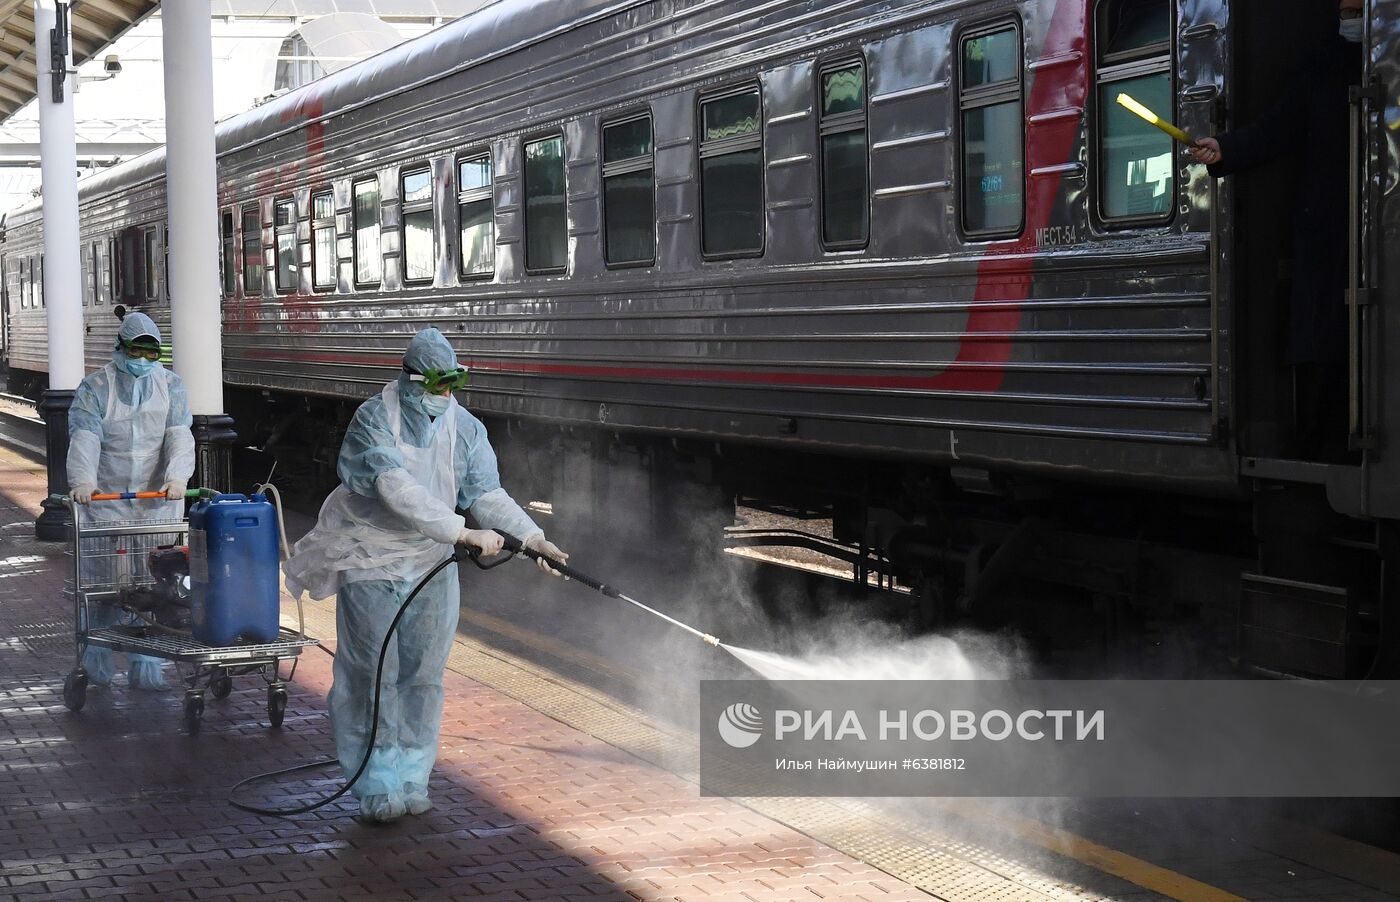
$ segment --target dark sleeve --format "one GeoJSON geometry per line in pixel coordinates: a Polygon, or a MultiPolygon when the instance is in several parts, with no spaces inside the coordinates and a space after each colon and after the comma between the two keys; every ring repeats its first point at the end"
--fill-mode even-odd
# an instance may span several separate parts
{"type": "Polygon", "coordinates": [[[1223,177],[1260,166],[1293,152],[1298,145],[1307,141],[1307,94],[1311,86],[1296,72],[1289,80],[1283,93],[1266,112],[1249,125],[1215,136],[1221,148],[1221,162],[1208,166],[1208,172],[1214,177],[1223,177]]]}

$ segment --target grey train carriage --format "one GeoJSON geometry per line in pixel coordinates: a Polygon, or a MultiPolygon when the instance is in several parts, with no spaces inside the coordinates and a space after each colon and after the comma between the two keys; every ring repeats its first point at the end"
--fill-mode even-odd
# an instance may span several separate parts
{"type": "MultiPolygon", "coordinates": [[[[1165,137],[1111,102],[1126,91],[1196,135],[1246,123],[1272,100],[1293,52],[1337,24],[1333,5],[1235,0],[503,1],[220,124],[217,132],[225,368],[230,407],[245,438],[306,475],[332,479],[338,437],[355,403],[392,378],[409,335],[428,323],[444,329],[473,370],[469,405],[486,419],[506,465],[541,447],[507,475],[545,496],[567,489],[585,518],[635,496],[651,534],[683,528],[673,500],[701,497],[829,513],[861,580],[874,573],[912,587],[926,623],[964,616],[1058,629],[1087,610],[1101,624],[1215,623],[1231,634],[1230,655],[1261,670],[1336,677],[1394,667],[1400,415],[1400,319],[1386,316],[1400,222],[1395,124],[1400,0],[1369,0],[1365,81],[1353,101],[1352,241],[1349,450],[1338,464],[1289,453],[1291,398],[1280,342],[1290,247],[1287,168],[1216,182],[1165,137]]],[[[106,360],[120,302],[165,320],[163,153],[158,150],[81,183],[88,365],[106,360]]],[[[9,215],[2,244],[10,387],[41,388],[45,358],[38,204],[9,215]]]]}

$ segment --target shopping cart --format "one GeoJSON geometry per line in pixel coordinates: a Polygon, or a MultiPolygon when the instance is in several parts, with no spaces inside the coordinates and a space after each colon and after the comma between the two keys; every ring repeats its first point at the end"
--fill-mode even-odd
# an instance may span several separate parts
{"type": "MultiPolygon", "coordinates": [[[[319,643],[303,633],[280,627],[276,642],[210,646],[199,641],[174,618],[156,613],[152,601],[171,594],[172,586],[160,582],[150,568],[152,553],[187,546],[189,528],[187,519],[98,519],[83,506],[65,498],[72,513],[72,571],[65,583],[64,595],[74,602],[76,661],[64,684],[63,701],[70,710],[80,711],[85,704],[88,676],[83,666],[83,653],[89,645],[129,654],[147,655],[172,661],[185,687],[184,726],[192,735],[200,730],[206,690],[219,700],[231,694],[234,676],[257,674],[267,683],[267,717],[272,728],[282,725],[288,697],[285,684],[293,679],[301,650],[319,643]]],[[[94,494],[93,504],[122,500],[138,502],[166,498],[161,492],[94,494]]],[[[188,491],[187,497],[212,497],[215,493],[205,488],[188,491]]],[[[189,591],[187,578],[174,588],[189,591]]],[[[163,610],[168,612],[179,605],[167,605],[163,610]]]]}

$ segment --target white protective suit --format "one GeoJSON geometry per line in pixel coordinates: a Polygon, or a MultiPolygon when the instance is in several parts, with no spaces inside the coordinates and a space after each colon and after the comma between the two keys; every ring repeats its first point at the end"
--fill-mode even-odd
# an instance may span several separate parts
{"type": "MultiPolygon", "coordinates": [[[[157,364],[148,375],[134,376],[122,366],[126,356],[119,343],[145,335],[160,341],[160,330],[146,314],[133,313],[124,317],[112,361],[84,378],[75,393],[69,415],[69,445],[67,469],[70,487],[93,486],[104,492],[155,491],[168,482],[188,483],[195,467],[195,446],[191,430],[192,418],[181,377],[157,364]]],[[[77,509],[86,522],[110,522],[120,520],[179,521],[184,515],[184,501],[131,500],[95,502],[77,509]]],[[[135,688],[164,689],[160,658],[132,655],[129,681],[135,688]]],[[[110,682],[113,669],[111,651],[89,647],[83,658],[90,680],[99,686],[110,682]]],[[[111,559],[95,559],[83,575],[85,581],[118,582],[111,559]]],[[[93,612],[91,627],[105,627],[117,622],[119,612],[110,607],[93,612]]],[[[130,566],[142,569],[144,565],[134,561],[130,566]]]]}
{"type": "MultiPolygon", "coordinates": [[[[483,528],[500,528],[523,540],[542,538],[542,532],[500,486],[495,455],[481,423],[453,399],[441,416],[431,417],[423,407],[423,387],[405,374],[357,409],[337,460],[342,483],[323,504],[316,527],[298,542],[284,568],[287,588],[294,595],[305,589],[316,599],[337,593],[337,652],[329,703],[340,763],[348,776],[359,766],[368,743],[377,659],[390,622],[412,589],[434,566],[450,556],[466,525],[456,508],[468,509],[483,528]]],[[[428,810],[427,783],[436,756],[443,701],[442,677],[455,634],[461,602],[457,566],[448,565],[419,593],[401,620],[385,661],[378,732],[369,764],[352,789],[367,820],[382,821],[428,810]]],[[[456,367],[451,344],[434,328],[417,333],[405,357],[405,365],[415,372],[456,367]]]]}

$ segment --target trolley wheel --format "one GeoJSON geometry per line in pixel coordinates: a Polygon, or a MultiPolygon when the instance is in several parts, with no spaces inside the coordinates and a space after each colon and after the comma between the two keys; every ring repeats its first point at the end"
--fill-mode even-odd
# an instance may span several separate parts
{"type": "Polygon", "coordinates": [[[224,673],[213,679],[210,684],[210,689],[212,696],[216,699],[223,699],[229,696],[233,687],[232,679],[228,674],[224,673]]]}
{"type": "Polygon", "coordinates": [[[286,690],[281,684],[273,684],[268,687],[267,710],[270,726],[276,729],[282,725],[288,697],[286,690]]]}
{"type": "Polygon", "coordinates": [[[199,733],[201,727],[204,708],[204,700],[202,694],[192,692],[186,694],[184,709],[184,724],[187,731],[191,736],[199,733]]]}
{"type": "Polygon", "coordinates": [[[63,690],[63,700],[66,707],[75,712],[79,711],[84,707],[86,691],[88,680],[86,672],[82,669],[78,668],[69,673],[65,679],[63,690]]]}

